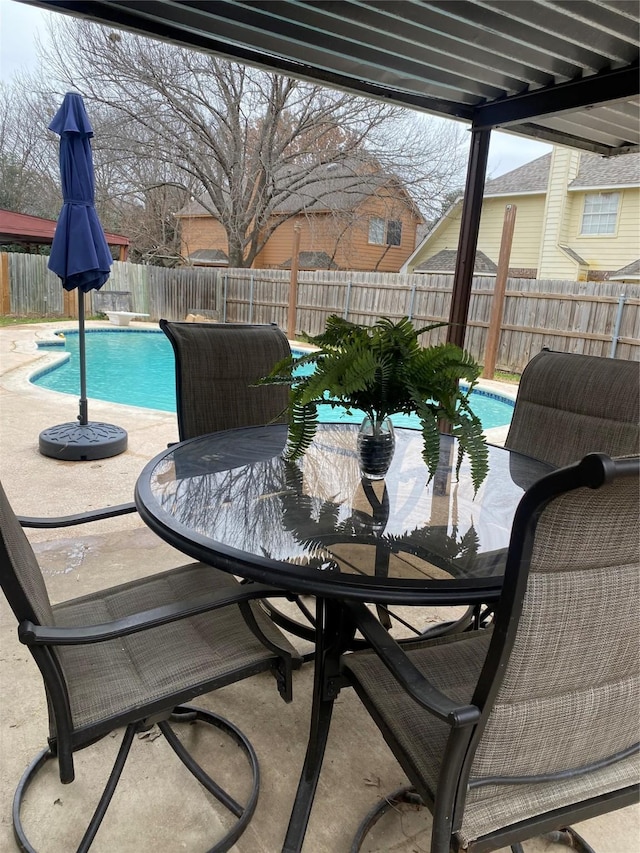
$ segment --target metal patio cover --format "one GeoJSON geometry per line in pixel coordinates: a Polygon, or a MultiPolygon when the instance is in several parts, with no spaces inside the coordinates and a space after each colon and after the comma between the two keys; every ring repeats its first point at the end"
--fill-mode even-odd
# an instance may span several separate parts
{"type": "Polygon", "coordinates": [[[640,76],[638,67],[640,4],[635,0],[444,0],[435,3],[418,0],[222,0],[211,2],[163,0],[95,0],[38,0],[38,5],[211,52],[238,61],[412,107],[445,117],[463,119],[478,129],[498,127],[546,141],[594,151],[605,155],[637,150],[640,143],[639,90],[640,76]]]}

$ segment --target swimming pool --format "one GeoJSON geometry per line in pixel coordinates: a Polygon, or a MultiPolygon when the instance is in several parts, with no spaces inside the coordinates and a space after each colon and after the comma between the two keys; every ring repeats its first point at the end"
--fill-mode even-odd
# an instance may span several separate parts
{"type": "MultiPolygon", "coordinates": [[[[174,353],[168,338],[159,330],[115,329],[92,329],[86,331],[86,374],[88,398],[171,412],[176,411],[174,353]]],[[[64,362],[44,369],[31,377],[31,381],[41,387],[79,397],[78,330],[65,331],[65,337],[50,343],[39,343],[40,348],[52,346],[69,355],[64,362]]],[[[473,408],[486,429],[510,424],[513,411],[513,401],[478,389],[473,392],[473,408]]],[[[327,407],[326,415],[320,418],[331,421],[342,420],[359,422],[363,416],[355,412],[350,416],[340,410],[327,407]]],[[[416,416],[395,415],[392,419],[396,425],[418,427],[416,416]]]]}

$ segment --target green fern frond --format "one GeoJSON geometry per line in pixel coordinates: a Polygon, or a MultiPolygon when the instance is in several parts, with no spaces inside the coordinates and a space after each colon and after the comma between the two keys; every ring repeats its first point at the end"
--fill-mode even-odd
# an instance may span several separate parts
{"type": "Polygon", "coordinates": [[[459,419],[453,428],[453,434],[458,438],[458,456],[456,470],[456,476],[458,476],[464,455],[468,455],[471,469],[471,477],[475,494],[488,474],[488,449],[481,422],[469,409],[459,419]]]}
{"type": "Polygon", "coordinates": [[[353,323],[337,315],[330,315],[326,321],[326,328],[320,335],[314,336],[304,336],[307,342],[323,349],[341,348],[347,343],[351,344],[366,341],[368,337],[367,327],[363,327],[353,323]]]}
{"type": "Polygon", "coordinates": [[[344,397],[371,389],[372,385],[375,383],[377,371],[380,370],[380,361],[376,354],[366,347],[358,348],[353,351],[352,358],[343,357],[340,364],[344,366],[344,371],[341,378],[336,384],[336,390],[340,396],[344,397]]]}
{"type": "Polygon", "coordinates": [[[292,461],[302,456],[308,449],[313,441],[318,425],[318,418],[317,407],[313,404],[305,406],[293,406],[293,415],[290,420],[288,434],[287,445],[284,456],[292,461]]]}
{"type": "Polygon", "coordinates": [[[364,347],[358,346],[347,352],[341,353],[331,353],[318,360],[315,372],[298,380],[294,380],[295,386],[300,392],[300,400],[305,403],[320,402],[327,394],[340,398],[346,397],[355,392],[366,388],[368,377],[372,370],[372,354],[364,347]]]}
{"type": "Polygon", "coordinates": [[[438,466],[440,451],[440,434],[438,428],[438,420],[431,409],[427,406],[421,404],[417,412],[421,424],[423,441],[423,447],[422,456],[429,473],[429,481],[432,479],[438,466]]]}
{"type": "Polygon", "coordinates": [[[291,356],[288,356],[276,363],[268,375],[259,379],[255,382],[255,386],[287,384],[291,384],[292,376],[294,370],[301,362],[291,356]]]}
{"type": "Polygon", "coordinates": [[[443,321],[430,324],[415,330],[415,334],[417,338],[421,335],[432,331],[436,329],[444,327],[450,324],[446,321],[443,321]]]}

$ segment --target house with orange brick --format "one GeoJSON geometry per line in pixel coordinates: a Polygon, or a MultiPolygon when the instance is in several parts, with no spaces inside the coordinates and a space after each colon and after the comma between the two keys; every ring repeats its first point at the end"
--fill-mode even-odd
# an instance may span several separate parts
{"type": "MultiPolygon", "coordinates": [[[[270,233],[252,263],[253,268],[291,269],[294,246],[298,246],[298,266],[299,270],[342,269],[365,271],[398,272],[415,248],[417,227],[423,222],[423,217],[407,190],[396,177],[369,170],[364,173],[346,163],[325,165],[317,178],[298,193],[289,194],[285,200],[274,207],[269,219],[270,233]]],[[[194,200],[176,214],[181,226],[181,254],[188,264],[224,267],[228,265],[226,232],[221,222],[208,211],[200,201],[194,200]]]]}
{"type": "MultiPolygon", "coordinates": [[[[640,255],[640,154],[632,153],[609,158],[556,146],[552,152],[486,183],[484,192],[476,258],[477,274],[494,274],[499,257],[506,205],[516,206],[516,214],[508,273],[513,277],[580,281],[613,279],[630,280],[637,274],[640,255]]],[[[461,218],[461,200],[457,200],[426,235],[402,268],[402,272],[454,273],[461,218]]]]}

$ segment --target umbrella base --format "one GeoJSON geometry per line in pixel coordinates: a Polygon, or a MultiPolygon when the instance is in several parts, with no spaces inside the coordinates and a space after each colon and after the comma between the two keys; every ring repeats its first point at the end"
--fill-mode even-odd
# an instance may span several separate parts
{"type": "Polygon", "coordinates": [[[82,425],[77,422],[70,422],[51,427],[41,432],[39,438],[39,450],[41,454],[53,458],[70,461],[87,461],[101,459],[117,455],[127,450],[128,438],[127,432],[120,427],[105,423],[97,422],[92,422],[82,425]]]}

